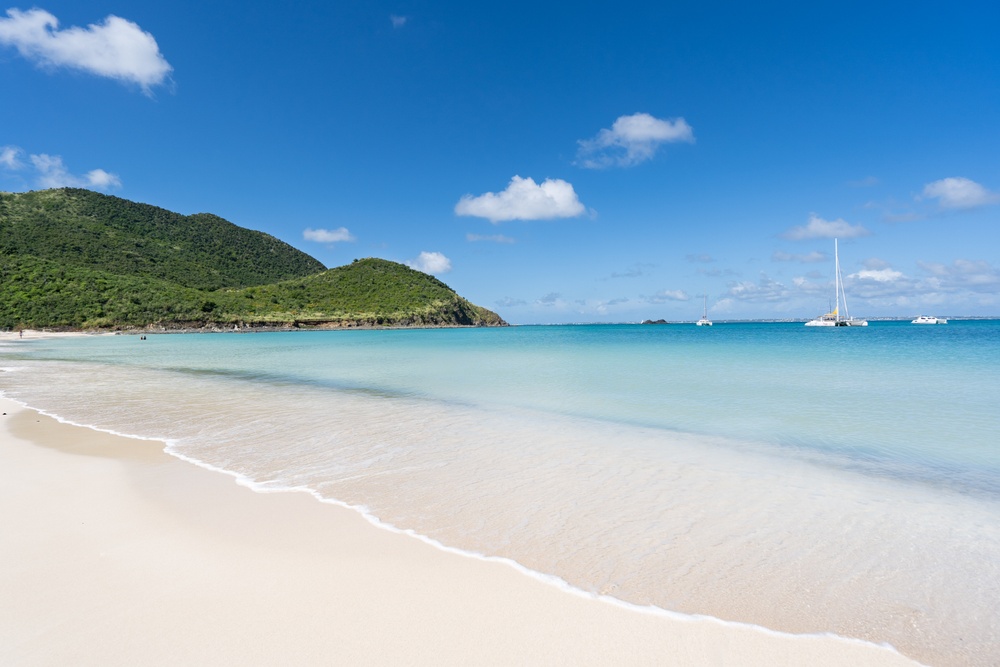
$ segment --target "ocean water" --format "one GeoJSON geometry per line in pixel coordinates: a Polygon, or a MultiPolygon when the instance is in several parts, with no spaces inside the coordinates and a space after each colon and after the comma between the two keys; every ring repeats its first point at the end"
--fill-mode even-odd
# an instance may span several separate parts
{"type": "Polygon", "coordinates": [[[793,323],[717,323],[714,327],[617,325],[533,326],[492,329],[406,330],[80,337],[14,342],[0,348],[0,392],[71,422],[167,442],[171,454],[232,474],[258,490],[300,489],[359,509],[386,524],[473,554],[506,558],[583,591],[687,614],[701,614],[793,633],[831,633],[890,645],[929,665],[1000,665],[1000,321],[953,321],[941,327],[873,321],[868,328],[816,329],[793,323]]]}

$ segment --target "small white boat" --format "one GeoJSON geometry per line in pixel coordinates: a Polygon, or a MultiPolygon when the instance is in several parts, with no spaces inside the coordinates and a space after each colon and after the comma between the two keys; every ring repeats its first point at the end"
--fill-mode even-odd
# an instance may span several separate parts
{"type": "Polygon", "coordinates": [[[703,315],[696,323],[696,325],[701,326],[711,326],[713,325],[712,321],[707,318],[707,296],[705,296],[703,315]]]}
{"type": "Polygon", "coordinates": [[[910,323],[915,324],[947,324],[948,320],[944,318],[941,318],[929,316],[919,316],[910,323]]]}
{"type": "Polygon", "coordinates": [[[848,310],[839,261],[837,239],[835,239],[835,297],[836,305],[832,311],[806,322],[805,326],[838,326],[842,327],[857,326],[868,326],[867,320],[850,317],[848,310]],[[840,313],[841,304],[843,304],[843,317],[840,313]]]}

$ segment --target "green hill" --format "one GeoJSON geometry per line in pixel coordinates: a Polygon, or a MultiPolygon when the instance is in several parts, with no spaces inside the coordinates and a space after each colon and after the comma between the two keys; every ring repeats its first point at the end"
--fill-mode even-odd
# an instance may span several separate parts
{"type": "Polygon", "coordinates": [[[437,279],[398,263],[376,258],[366,258],[319,274],[269,285],[216,292],[217,308],[246,322],[293,322],[298,325],[327,326],[425,326],[442,325],[494,326],[505,324],[496,313],[470,303],[437,279]]]}
{"type": "Polygon", "coordinates": [[[211,214],[184,215],[76,188],[13,194],[0,192],[0,328],[52,328],[71,329],[289,327],[505,325],[498,315],[468,302],[435,278],[396,263],[378,259],[356,260],[353,264],[326,271],[320,262],[271,236],[242,228],[211,214]]]}
{"type": "Polygon", "coordinates": [[[159,208],[85,190],[67,188],[14,194],[0,193],[0,255],[27,255],[69,266],[91,268],[119,275],[149,276],[187,287],[206,289],[255,285],[317,273],[325,268],[319,261],[271,236],[243,228],[211,214],[182,215],[159,208]]]}

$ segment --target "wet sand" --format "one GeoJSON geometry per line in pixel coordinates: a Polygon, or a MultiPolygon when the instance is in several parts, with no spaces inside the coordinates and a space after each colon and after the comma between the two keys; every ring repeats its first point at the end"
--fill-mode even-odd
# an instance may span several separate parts
{"type": "Polygon", "coordinates": [[[833,637],[784,635],[708,619],[652,613],[569,592],[507,565],[447,552],[412,537],[378,528],[352,510],[326,504],[300,493],[258,493],[237,485],[231,477],[200,468],[163,453],[161,443],[134,440],[61,423],[0,398],[0,500],[0,663],[13,665],[301,664],[422,664],[917,665],[887,648],[833,637]]]}

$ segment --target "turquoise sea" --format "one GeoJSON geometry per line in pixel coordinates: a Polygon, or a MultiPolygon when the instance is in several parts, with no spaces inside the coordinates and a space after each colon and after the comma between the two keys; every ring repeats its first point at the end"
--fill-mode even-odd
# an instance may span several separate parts
{"type": "Polygon", "coordinates": [[[684,614],[701,614],[793,633],[826,632],[891,645],[926,664],[1000,665],[1000,321],[952,321],[948,325],[918,326],[902,322],[872,322],[868,328],[820,329],[793,323],[537,326],[503,328],[256,333],[95,336],[18,341],[0,347],[0,390],[4,395],[72,422],[168,442],[168,451],[191,462],[230,473],[257,490],[299,489],[361,510],[381,523],[475,555],[507,558],[542,576],[561,579],[577,589],[684,614]]]}

